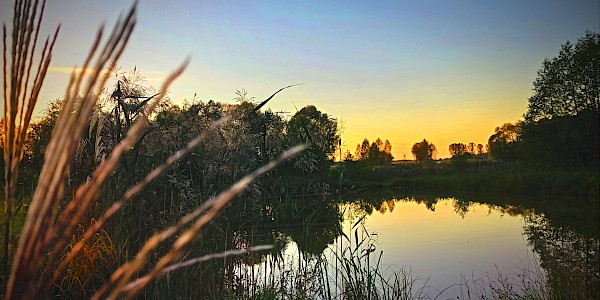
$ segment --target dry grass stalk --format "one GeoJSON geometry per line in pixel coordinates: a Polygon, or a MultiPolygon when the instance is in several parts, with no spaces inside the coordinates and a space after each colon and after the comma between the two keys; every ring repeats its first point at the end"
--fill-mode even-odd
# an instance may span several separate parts
{"type": "Polygon", "coordinates": [[[11,60],[10,69],[7,71],[7,32],[6,25],[3,26],[3,94],[4,98],[3,105],[4,109],[3,136],[5,171],[5,209],[6,213],[3,249],[2,267],[7,273],[12,221],[18,174],[18,166],[23,156],[24,144],[31,119],[52,55],[52,50],[59,31],[59,26],[56,30],[52,40],[48,36],[45,42],[30,93],[27,93],[33,65],[34,56],[46,1],[43,1],[39,15],[37,14],[39,5],[38,1],[16,1],[14,8],[13,28],[11,44],[11,60]]]}
{"type": "MultiPolygon", "coordinates": [[[[100,71],[107,67],[113,67],[122,53],[129,37],[135,25],[135,5],[126,16],[123,22],[118,22],[106,45],[99,55],[91,73],[88,77],[81,97],[79,93],[90,62],[96,52],[104,30],[100,29],[92,48],[80,73],[73,72],[64,101],[64,105],[58,118],[45,154],[45,161],[30,206],[14,260],[5,295],[7,299],[29,297],[34,296],[35,291],[31,285],[35,283],[38,270],[42,265],[48,252],[49,243],[57,231],[57,224],[53,224],[58,206],[58,202],[62,196],[64,188],[64,179],[69,170],[70,161],[76,149],[83,130],[89,122],[92,110],[108,79],[108,74],[102,75],[100,71]]],[[[82,199],[82,194],[78,192],[76,199],[82,199]]],[[[68,239],[64,242],[59,237],[59,243],[67,243],[68,239]]]]}
{"type": "MultiPolygon", "coordinates": [[[[144,187],[177,161],[187,154],[208,135],[208,131],[203,133],[149,174],[140,182],[125,193],[123,199],[108,209],[100,220],[94,223],[71,249],[70,253],[64,254],[75,230],[89,213],[105,180],[113,173],[123,155],[133,147],[142,131],[149,123],[148,118],[165,95],[169,85],[185,70],[188,60],[166,80],[158,96],[148,103],[143,113],[129,129],[126,136],[112,151],[109,157],[101,163],[86,183],[79,187],[65,209],[57,217],[59,200],[63,197],[64,181],[84,130],[90,123],[94,108],[109,76],[109,72],[102,72],[106,67],[113,70],[124,49],[136,23],[135,15],[136,7],[135,3],[130,11],[118,21],[102,50],[98,52],[104,29],[100,29],[82,68],[73,70],[61,111],[52,133],[52,137],[46,150],[44,164],[28,212],[17,250],[5,294],[6,299],[32,298],[48,291],[60,276],[62,271],[103,224],[144,187]],[[92,67],[91,61],[95,56],[97,60],[92,67]]],[[[111,296],[124,295],[130,297],[136,294],[150,282],[170,270],[184,265],[178,264],[170,266],[183,255],[183,250],[232,198],[239,194],[258,176],[270,170],[282,161],[302,150],[301,146],[286,152],[278,159],[248,175],[216,198],[208,201],[194,212],[183,218],[175,225],[150,239],[134,259],[117,270],[106,287],[97,293],[99,297],[110,288],[116,286],[111,296]],[[172,236],[184,226],[193,222],[192,227],[183,233],[166,256],[161,259],[151,272],[132,285],[129,281],[145,263],[147,255],[161,242],[172,236]]],[[[21,153],[26,131],[20,131],[29,124],[33,107],[29,102],[21,107],[19,115],[20,123],[15,122],[20,103],[13,100],[19,98],[20,92],[11,89],[10,105],[7,105],[7,87],[5,83],[5,133],[4,145],[13,145],[5,148],[5,157],[21,157],[14,154],[21,153]],[[7,141],[18,141],[14,145],[7,141]]],[[[56,34],[47,55],[45,47],[31,97],[37,97],[50,60],[50,52],[56,38],[56,34]]],[[[23,66],[13,53],[13,65],[11,69],[11,87],[22,84],[15,66],[23,66]]],[[[29,13],[30,1],[17,1],[15,8],[15,19],[22,20],[22,11],[29,13]]],[[[27,47],[29,39],[18,38],[13,33],[13,50],[27,47]]],[[[215,122],[209,131],[214,129],[222,123],[225,119],[215,122]]],[[[16,21],[13,25],[17,33],[21,27],[16,21]]],[[[8,81],[5,62],[4,82],[8,81]]],[[[17,163],[8,164],[15,170],[17,163]]],[[[27,98],[23,92],[22,103],[27,98]]],[[[6,57],[6,33],[4,41],[6,57]]]]}
{"type": "MultiPolygon", "coordinates": [[[[108,158],[100,164],[86,183],[77,189],[75,195],[59,218],[57,223],[50,232],[52,236],[58,236],[57,240],[50,254],[46,267],[46,274],[50,274],[59,253],[62,253],[73,232],[82,221],[89,211],[103,184],[109,175],[113,173],[123,155],[133,147],[143,129],[148,125],[148,120],[146,116],[151,114],[158,104],[164,97],[170,84],[182,73],[187,64],[187,60],[183,65],[172,74],[164,83],[159,96],[145,108],[147,114],[138,119],[132,126],[125,137],[113,150],[108,158]],[[62,239],[60,236],[62,232],[62,239]]],[[[101,219],[98,223],[101,227],[104,221],[101,219]]],[[[74,248],[76,255],[79,248],[74,248]]]]}
{"type": "Polygon", "coordinates": [[[210,133],[217,129],[228,118],[222,118],[212,124],[209,128],[187,144],[185,147],[178,151],[166,160],[166,162],[152,171],[141,181],[137,184],[129,188],[125,193],[122,201],[115,202],[103,215],[103,216],[88,229],[83,236],[73,247],[69,254],[61,260],[60,264],[54,272],[52,282],[56,282],[59,278],[62,272],[88,241],[92,239],[95,235],[110,218],[116,213],[130,200],[136,195],[148,184],[158,177],[161,173],[190,152],[202,141],[206,139],[210,133]]]}
{"type": "MultiPolygon", "coordinates": [[[[260,245],[241,249],[229,250],[218,253],[214,253],[191,259],[180,262],[169,266],[163,269],[160,275],[163,275],[181,268],[208,261],[210,260],[232,256],[241,255],[260,251],[264,251],[272,249],[274,247],[271,245],[260,245]]],[[[133,281],[126,285],[123,289],[126,292],[134,289],[138,287],[138,285],[148,281],[149,280],[145,276],[133,281]]]]}
{"type": "Polygon", "coordinates": [[[304,149],[304,146],[296,146],[286,151],[277,159],[247,175],[243,178],[216,197],[206,202],[194,211],[180,219],[178,223],[151,237],[143,246],[136,256],[133,261],[127,262],[116,271],[112,275],[109,282],[98,291],[93,297],[93,299],[98,299],[104,295],[109,289],[114,288],[108,299],[114,299],[119,297],[124,293],[127,298],[132,298],[151,282],[161,276],[168,267],[183,256],[183,252],[188,245],[197,237],[203,227],[215,218],[223,208],[236,196],[245,190],[250,183],[263,174],[268,172],[284,161],[295,155],[304,149]],[[191,228],[181,234],[179,238],[174,242],[168,253],[159,260],[152,270],[148,274],[137,280],[135,286],[128,289],[125,288],[129,283],[131,279],[146,263],[146,259],[153,250],[162,242],[176,234],[183,226],[193,221],[191,228]]]}

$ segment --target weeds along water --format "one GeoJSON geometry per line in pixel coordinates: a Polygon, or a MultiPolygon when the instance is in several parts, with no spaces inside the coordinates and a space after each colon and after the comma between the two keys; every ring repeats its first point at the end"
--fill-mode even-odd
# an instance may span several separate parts
{"type": "MultiPolygon", "coordinates": [[[[378,249],[377,235],[370,231],[363,215],[344,228],[341,221],[347,214],[338,201],[321,197],[329,187],[322,185],[297,188],[277,183],[280,177],[272,171],[277,165],[302,151],[304,147],[269,149],[266,145],[283,145],[282,122],[275,114],[258,112],[278,91],[257,106],[249,102],[226,106],[211,102],[189,106],[179,111],[173,106],[156,114],[170,85],[185,69],[187,60],[169,76],[157,94],[140,96],[142,100],[133,106],[123,106],[120,80],[110,98],[116,103],[107,115],[96,109],[110,73],[104,69],[115,69],[136,24],[136,5],[123,15],[106,38],[104,29],[99,30],[81,69],[75,68],[62,103],[56,105],[52,120],[51,138],[35,163],[44,162],[37,173],[20,172],[19,166],[26,150],[25,143],[32,115],[51,57],[58,30],[45,41],[39,65],[32,69],[45,2],[16,1],[13,34],[4,34],[4,100],[3,138],[6,212],[3,219],[2,288],[6,299],[49,298],[144,298],[318,299],[434,299],[444,296],[427,294],[428,278],[416,278],[410,269],[389,267],[383,263],[386,253],[378,249]],[[37,182],[28,196],[19,185],[18,176],[29,176],[37,182]],[[166,144],[160,155],[144,151],[154,144],[166,144]],[[148,160],[144,168],[131,168],[140,156],[148,160]],[[207,180],[202,163],[208,165],[214,180],[207,180]],[[270,120],[270,128],[257,122],[257,117],[270,120]],[[198,146],[204,151],[193,153],[194,159],[184,160],[198,146]],[[255,154],[242,160],[242,148],[255,154]],[[189,120],[178,128],[168,122],[189,120]],[[255,182],[257,176],[269,174],[265,181],[255,182]],[[300,193],[300,198],[276,195],[300,193]],[[81,163],[86,155],[93,157],[87,164],[81,163]],[[151,135],[165,128],[165,135],[151,135]],[[230,202],[245,191],[236,204],[230,202]],[[209,138],[216,138],[212,143],[202,143],[209,138]],[[189,187],[196,182],[199,192],[189,187]],[[143,136],[147,144],[138,143],[143,136]]],[[[459,296],[468,299],[488,295],[493,298],[517,298],[523,296],[544,299],[562,298],[573,295],[582,299],[597,296],[597,289],[587,293],[588,287],[598,286],[597,269],[590,268],[595,277],[586,275],[589,265],[597,264],[597,256],[586,249],[598,249],[597,239],[584,240],[568,231],[549,229],[543,220],[532,220],[531,236],[551,238],[532,242],[543,258],[547,258],[546,274],[524,268],[519,288],[503,274],[490,277],[462,277],[461,282],[448,288],[458,288],[459,296]],[[568,258],[567,264],[552,262],[558,258],[568,258]]],[[[319,149],[311,148],[292,164],[300,169],[295,173],[304,177],[319,166],[313,162],[328,155],[319,149]]],[[[334,128],[336,123],[311,105],[303,109],[334,128]]],[[[307,132],[308,125],[299,118],[295,126],[307,132]]],[[[548,181],[539,187],[551,186],[554,181],[548,181]]],[[[454,185],[451,180],[439,186],[454,185]]]]}
{"type": "MultiPolygon", "coordinates": [[[[539,263],[539,250],[529,250],[526,255],[514,263],[515,267],[498,266],[483,270],[476,265],[466,265],[467,270],[455,273],[451,283],[440,285],[435,283],[436,274],[419,275],[410,267],[386,264],[386,255],[394,255],[381,249],[381,233],[375,233],[370,228],[368,216],[354,213],[344,203],[339,211],[347,219],[333,242],[315,254],[303,239],[318,239],[318,234],[313,229],[303,230],[303,234],[292,237],[284,232],[292,232],[290,224],[286,226],[256,231],[241,229],[250,233],[245,243],[253,239],[257,242],[273,238],[276,246],[271,252],[257,253],[242,257],[231,257],[189,270],[183,270],[181,274],[173,273],[169,281],[165,277],[156,285],[150,288],[145,296],[154,298],[190,295],[203,298],[254,299],[443,299],[451,298],[468,299],[560,299],[572,297],[579,299],[594,298],[597,275],[593,269],[593,262],[598,257],[591,254],[586,265],[576,259],[580,254],[567,255],[564,251],[573,251],[566,248],[556,255],[564,258],[573,257],[573,263],[547,260],[543,269],[539,263]],[[200,278],[206,283],[198,287],[186,284],[186,278],[200,278]],[[579,278],[575,280],[565,281],[568,277],[579,278]],[[272,230],[279,232],[274,235],[268,234],[272,230]],[[266,235],[266,239],[259,236],[266,235]]],[[[544,217],[535,215],[534,219],[526,220],[527,228],[547,232],[544,217]]],[[[516,208],[498,208],[498,213],[515,214],[516,208]]],[[[562,247],[572,244],[578,239],[572,236],[562,247]]],[[[552,245],[541,245],[548,250],[555,251],[552,245]]],[[[392,208],[393,204],[387,203],[379,207],[392,208]]],[[[443,201],[439,199],[437,206],[442,210],[443,201]]],[[[588,244],[586,249],[593,249],[594,244],[588,244]]],[[[396,203],[396,209],[401,209],[401,204],[396,203]]],[[[588,243],[584,239],[579,239],[581,243],[588,243]]],[[[295,224],[304,227],[308,224],[295,224]]],[[[586,248],[582,245],[576,249],[586,248]]]]}
{"type": "Polygon", "coordinates": [[[93,293],[92,298],[131,298],[169,270],[178,267],[184,252],[204,227],[237,195],[244,191],[255,178],[273,169],[276,165],[301,151],[304,147],[294,147],[281,156],[250,173],[192,211],[184,215],[169,227],[156,233],[143,243],[136,255],[127,257],[120,267],[108,271],[107,277],[95,277],[100,273],[96,267],[114,253],[114,242],[100,228],[149,183],[191,151],[213,130],[225,121],[226,117],[214,122],[188,143],[154,168],[138,182],[126,180],[131,186],[119,189],[125,191],[93,222],[87,222],[97,205],[98,195],[108,180],[119,168],[120,163],[126,164],[125,155],[133,148],[171,84],[185,69],[188,59],[166,79],[159,93],[149,97],[134,108],[123,109],[120,90],[112,95],[118,100],[115,116],[119,119],[117,139],[110,151],[97,165],[88,178],[68,185],[71,193],[65,193],[66,182],[86,129],[93,128],[92,120],[96,106],[110,75],[105,69],[114,70],[136,24],[136,4],[118,20],[108,38],[103,42],[104,28],[98,31],[88,56],[80,69],[74,68],[44,156],[44,162],[18,240],[18,246],[14,245],[12,228],[15,210],[19,166],[25,150],[24,146],[34,108],[50,62],[52,49],[58,33],[58,28],[52,39],[47,38],[32,84],[29,83],[40,26],[46,2],[16,1],[14,7],[14,20],[9,44],[4,30],[3,56],[4,98],[3,138],[6,212],[4,226],[4,243],[2,257],[2,286],[6,299],[49,297],[54,294],[57,286],[64,290],[77,285],[86,293],[93,293]],[[148,258],[158,246],[171,238],[168,249],[148,267],[148,258]],[[101,286],[88,289],[88,280],[95,280],[101,286]],[[121,114],[124,114],[125,128],[121,127],[121,114]],[[9,47],[11,64],[7,71],[9,47]],[[81,224],[88,227],[78,234],[81,224]]]}

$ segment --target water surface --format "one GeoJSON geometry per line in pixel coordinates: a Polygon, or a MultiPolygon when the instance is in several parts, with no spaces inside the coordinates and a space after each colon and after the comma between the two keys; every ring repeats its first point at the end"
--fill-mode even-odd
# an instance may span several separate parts
{"type": "MultiPolygon", "coordinates": [[[[374,210],[362,220],[368,232],[376,234],[374,237],[377,248],[384,251],[383,266],[409,266],[413,278],[419,278],[417,285],[425,286],[427,295],[436,294],[446,288],[472,280],[494,278],[501,274],[508,275],[518,283],[519,279],[518,274],[522,274],[524,270],[539,270],[539,257],[535,255],[524,234],[525,217],[532,212],[523,209],[518,215],[498,206],[475,203],[466,204],[454,198],[445,198],[431,202],[407,199],[385,201],[378,209],[374,210]]],[[[368,214],[356,203],[341,205],[348,213],[343,227],[349,229],[360,216],[368,214]]]]}

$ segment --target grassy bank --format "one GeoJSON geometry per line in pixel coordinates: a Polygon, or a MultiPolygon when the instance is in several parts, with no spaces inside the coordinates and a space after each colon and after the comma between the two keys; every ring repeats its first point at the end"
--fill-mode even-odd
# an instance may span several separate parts
{"type": "Polygon", "coordinates": [[[599,199],[600,178],[596,170],[580,169],[575,170],[542,168],[524,164],[500,162],[489,160],[457,161],[452,160],[446,160],[435,162],[424,163],[408,162],[398,162],[388,166],[372,168],[362,168],[351,165],[337,165],[333,172],[343,173],[345,186],[359,186],[367,188],[390,188],[414,191],[448,191],[464,193],[475,193],[480,192],[510,194],[535,195],[567,195],[575,197],[590,199],[599,199]]]}

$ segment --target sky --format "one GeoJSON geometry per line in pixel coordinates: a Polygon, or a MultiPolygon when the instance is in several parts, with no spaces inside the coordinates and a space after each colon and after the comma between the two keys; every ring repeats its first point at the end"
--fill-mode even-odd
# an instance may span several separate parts
{"type": "MultiPolygon", "coordinates": [[[[455,142],[485,144],[497,126],[520,119],[527,109],[527,98],[532,94],[532,83],[544,58],[556,56],[561,45],[568,40],[574,42],[588,30],[600,31],[600,0],[551,1],[400,1],[177,1],[139,0],[137,26],[119,65],[123,72],[136,67],[145,78],[144,85],[159,88],[163,79],[190,55],[192,60],[186,71],[171,87],[169,97],[174,104],[197,100],[216,100],[234,104],[235,91],[244,89],[257,100],[263,100],[280,88],[291,84],[302,83],[279,94],[267,106],[274,111],[287,111],[290,116],[302,107],[311,104],[342,122],[343,151],[353,152],[362,139],[388,139],[392,145],[392,153],[396,159],[412,159],[411,146],[425,138],[436,145],[439,158],[449,157],[448,146],[455,142]]],[[[47,35],[60,23],[61,29],[37,110],[41,112],[49,101],[63,97],[71,68],[82,65],[100,23],[111,28],[119,15],[132,5],[127,1],[113,0],[93,1],[50,0],[47,4],[42,34],[47,35]]],[[[2,0],[0,4],[0,21],[9,24],[12,20],[12,1],[2,0]]]]}

